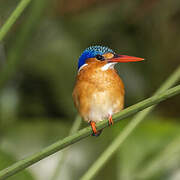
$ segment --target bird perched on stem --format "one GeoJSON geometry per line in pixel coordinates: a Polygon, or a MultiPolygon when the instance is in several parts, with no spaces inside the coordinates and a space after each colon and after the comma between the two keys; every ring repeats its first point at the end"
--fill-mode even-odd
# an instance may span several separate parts
{"type": "Polygon", "coordinates": [[[102,121],[106,118],[110,119],[109,120],[109,125],[113,125],[112,115],[118,112],[123,109],[124,105],[124,96],[125,92],[124,89],[124,85],[121,79],[114,68],[114,65],[121,62],[132,62],[141,61],[145,59],[137,57],[116,54],[113,50],[106,47],[100,46],[91,46],[84,50],[79,59],[78,66],[78,72],[76,81],[75,86],[73,92],[73,99],[76,106],[81,116],[85,121],[89,122],[92,128],[93,134],[91,134],[96,136],[100,135],[101,131],[97,131],[96,126],[96,122],[102,121]]]}

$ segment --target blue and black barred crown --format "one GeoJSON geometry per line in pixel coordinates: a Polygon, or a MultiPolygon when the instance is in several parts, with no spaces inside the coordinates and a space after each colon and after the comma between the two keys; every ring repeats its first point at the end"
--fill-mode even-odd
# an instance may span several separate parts
{"type": "Polygon", "coordinates": [[[79,59],[78,66],[78,70],[84,63],[85,65],[86,59],[95,57],[95,56],[99,54],[100,55],[102,55],[106,53],[113,53],[115,52],[111,49],[107,47],[96,45],[98,46],[91,46],[84,50],[84,51],[81,55],[79,59]]]}

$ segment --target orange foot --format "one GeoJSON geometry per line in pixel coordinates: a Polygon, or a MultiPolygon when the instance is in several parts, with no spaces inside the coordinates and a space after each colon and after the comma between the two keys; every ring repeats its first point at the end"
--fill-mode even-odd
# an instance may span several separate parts
{"type": "Polygon", "coordinates": [[[93,133],[92,136],[96,136],[96,137],[100,135],[102,130],[98,131],[97,131],[96,127],[96,123],[94,121],[90,121],[90,124],[92,128],[93,133]]]}
{"type": "Polygon", "coordinates": [[[109,121],[109,126],[114,124],[112,117],[112,115],[109,115],[108,119],[109,121]]]}

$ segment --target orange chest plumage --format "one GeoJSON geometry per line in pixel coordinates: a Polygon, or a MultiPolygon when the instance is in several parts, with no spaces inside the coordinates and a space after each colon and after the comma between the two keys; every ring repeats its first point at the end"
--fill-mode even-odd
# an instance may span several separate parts
{"type": "Polygon", "coordinates": [[[85,121],[92,121],[96,122],[104,120],[104,119],[113,114],[123,109],[124,103],[124,87],[123,83],[121,79],[114,69],[115,68],[110,68],[105,70],[102,68],[105,64],[104,62],[100,63],[97,63],[93,62],[95,63],[90,63],[85,66],[79,71],[73,93],[73,96],[74,102],[79,112],[85,121]]]}

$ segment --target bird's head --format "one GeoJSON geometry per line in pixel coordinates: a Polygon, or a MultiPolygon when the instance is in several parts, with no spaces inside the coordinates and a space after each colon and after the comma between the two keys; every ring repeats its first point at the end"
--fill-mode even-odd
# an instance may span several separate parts
{"type": "Polygon", "coordinates": [[[104,65],[108,64],[107,68],[108,67],[111,67],[111,63],[113,65],[119,62],[133,62],[145,60],[143,58],[135,57],[131,56],[123,55],[116,54],[113,50],[107,47],[101,46],[91,46],[84,50],[84,51],[81,55],[79,59],[78,66],[78,70],[83,67],[83,66],[94,62],[103,64],[102,63],[102,61],[104,65]]]}

